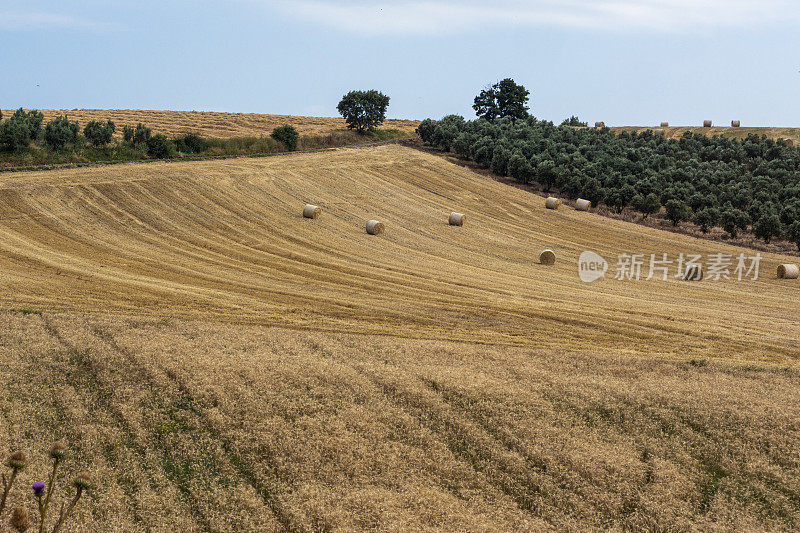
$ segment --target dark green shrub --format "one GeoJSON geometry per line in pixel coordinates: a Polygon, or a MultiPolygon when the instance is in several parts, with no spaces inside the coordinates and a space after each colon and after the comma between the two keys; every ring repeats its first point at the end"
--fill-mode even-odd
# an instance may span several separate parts
{"type": "Polygon", "coordinates": [[[690,207],[684,202],[677,199],[671,199],[665,204],[666,214],[667,218],[676,226],[683,221],[688,220],[690,213],[690,207]]]}
{"type": "Polygon", "coordinates": [[[83,131],[84,135],[89,142],[95,146],[98,147],[106,145],[111,142],[115,128],[115,124],[109,120],[104,124],[98,121],[92,121],[88,122],[83,131]]]}
{"type": "Polygon", "coordinates": [[[195,153],[197,154],[205,152],[209,147],[209,143],[199,135],[194,133],[189,133],[184,136],[175,140],[176,147],[178,151],[186,153],[195,153]]]}
{"type": "Polygon", "coordinates": [[[756,237],[763,239],[766,243],[770,243],[772,238],[780,236],[783,230],[779,215],[774,210],[764,209],[761,213],[760,217],[753,223],[753,231],[756,237]]]}
{"type": "Polygon", "coordinates": [[[151,137],[152,130],[140,123],[138,123],[135,129],[133,141],[135,145],[136,144],[147,143],[151,137]]]}
{"type": "Polygon", "coordinates": [[[650,215],[658,212],[661,207],[661,203],[657,195],[652,192],[646,195],[638,194],[631,200],[631,206],[636,210],[642,213],[643,217],[646,218],[650,215]]]}
{"type": "Polygon", "coordinates": [[[175,144],[162,134],[157,134],[150,137],[147,141],[147,154],[152,157],[162,159],[173,157],[176,149],[175,144]]]}
{"type": "Polygon", "coordinates": [[[453,152],[463,157],[470,157],[470,149],[476,138],[474,134],[467,132],[462,132],[453,141],[451,146],[453,152]]]}
{"type": "Polygon", "coordinates": [[[37,110],[33,110],[26,112],[20,107],[8,120],[13,120],[20,124],[24,124],[28,131],[28,136],[29,140],[35,140],[39,138],[41,132],[44,115],[37,110]]]}
{"type": "Polygon", "coordinates": [[[731,204],[727,204],[721,214],[721,227],[733,238],[737,238],[739,231],[746,231],[750,223],[750,218],[748,214],[740,209],[734,208],[731,204]]]}
{"type": "Polygon", "coordinates": [[[44,141],[50,148],[55,150],[62,149],[68,143],[74,143],[77,138],[79,130],[79,126],[77,122],[70,122],[66,116],[60,116],[46,124],[44,132],[44,141]]]}
{"type": "Polygon", "coordinates": [[[521,183],[526,184],[530,182],[534,175],[534,170],[526,157],[520,152],[515,152],[510,157],[508,163],[508,175],[521,183]]]}
{"type": "Polygon", "coordinates": [[[436,123],[432,136],[432,144],[438,146],[444,150],[449,151],[455,139],[459,134],[465,123],[464,118],[458,115],[447,115],[436,123]]]}
{"type": "Polygon", "coordinates": [[[556,165],[554,161],[550,160],[546,160],[538,163],[535,169],[535,174],[538,181],[544,185],[544,191],[548,193],[555,182],[557,176],[556,165]]]}
{"type": "Polygon", "coordinates": [[[720,211],[714,207],[705,207],[695,212],[694,219],[695,224],[699,225],[702,233],[707,233],[709,229],[717,225],[721,217],[720,211]]]}
{"type": "Polygon", "coordinates": [[[618,213],[621,213],[632,201],[636,194],[635,189],[630,184],[626,184],[621,187],[615,187],[608,190],[606,194],[605,203],[618,213]]]}
{"type": "Polygon", "coordinates": [[[354,129],[360,133],[365,133],[374,129],[384,122],[390,98],[377,90],[371,90],[367,91],[351,91],[344,96],[337,107],[338,111],[345,119],[349,128],[354,129]]]}
{"type": "Polygon", "coordinates": [[[491,163],[491,171],[501,176],[505,176],[507,173],[507,168],[511,153],[507,148],[501,146],[494,150],[491,163]]]}
{"type": "Polygon", "coordinates": [[[800,220],[797,220],[787,227],[786,235],[789,241],[795,243],[800,251],[800,220]]]}
{"type": "Polygon", "coordinates": [[[271,134],[272,138],[282,143],[288,151],[294,151],[297,146],[299,138],[299,134],[293,126],[289,125],[283,125],[274,129],[271,134]]]}
{"type": "Polygon", "coordinates": [[[134,128],[128,125],[124,125],[122,130],[123,134],[123,141],[133,143],[134,139],[134,135],[135,131],[134,128]]]}
{"type": "Polygon", "coordinates": [[[41,133],[44,116],[40,111],[36,110],[32,110],[28,112],[28,120],[31,140],[35,140],[39,138],[41,133]]]}
{"type": "Polygon", "coordinates": [[[13,150],[27,146],[30,142],[30,130],[26,119],[13,116],[0,124],[0,144],[5,145],[8,149],[13,150]]]}
{"type": "Polygon", "coordinates": [[[600,181],[596,178],[588,178],[580,189],[580,196],[592,202],[592,205],[598,205],[605,197],[605,192],[600,181]]]}
{"type": "Polygon", "coordinates": [[[569,118],[564,120],[560,125],[562,126],[579,127],[588,127],[588,123],[581,121],[578,117],[573,115],[569,118]]]}
{"type": "Polygon", "coordinates": [[[431,143],[432,141],[434,130],[435,132],[436,123],[430,119],[425,119],[417,126],[416,132],[419,136],[422,141],[427,143],[431,143]]]}
{"type": "Polygon", "coordinates": [[[780,215],[781,221],[784,225],[789,226],[794,222],[800,220],[800,197],[790,199],[782,208],[780,215]]]}

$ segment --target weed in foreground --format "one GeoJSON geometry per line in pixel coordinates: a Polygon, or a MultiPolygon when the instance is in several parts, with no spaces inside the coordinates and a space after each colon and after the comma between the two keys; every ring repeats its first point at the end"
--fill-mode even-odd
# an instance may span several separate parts
{"type": "MultiPolygon", "coordinates": [[[[33,483],[31,487],[33,495],[37,502],[39,517],[38,533],[44,533],[47,523],[48,512],[57,480],[59,469],[67,453],[67,449],[61,442],[55,442],[50,451],[50,457],[53,462],[51,473],[47,482],[38,481],[33,483]]],[[[87,473],[81,473],[74,478],[73,483],[75,494],[69,502],[61,504],[55,523],[51,529],[52,533],[58,533],[73,514],[84,492],[92,488],[93,484],[91,476],[87,473]]],[[[28,460],[26,454],[20,450],[11,454],[6,462],[6,466],[11,470],[9,476],[2,474],[2,497],[0,501],[0,516],[1,518],[18,473],[28,465],[28,460]]],[[[18,506],[13,509],[9,523],[14,530],[21,532],[28,530],[32,524],[30,514],[25,506],[18,506]]]]}

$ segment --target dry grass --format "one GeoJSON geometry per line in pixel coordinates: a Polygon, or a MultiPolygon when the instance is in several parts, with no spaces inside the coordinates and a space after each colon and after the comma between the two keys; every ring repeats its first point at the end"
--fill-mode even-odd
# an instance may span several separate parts
{"type": "MultiPolygon", "coordinates": [[[[45,117],[45,123],[60,115],[66,114],[73,121],[78,121],[81,127],[91,120],[105,121],[110,119],[117,124],[116,137],[122,137],[122,124],[134,126],[138,123],[143,123],[155,132],[170,136],[189,133],[196,133],[206,137],[223,138],[268,136],[274,128],[286,124],[294,126],[301,136],[320,136],[346,130],[346,124],[343,118],[309,117],[246,113],[202,112],[194,111],[136,110],[61,109],[63,110],[41,110],[45,117]]],[[[413,133],[420,121],[411,120],[389,119],[381,127],[388,129],[396,129],[409,133],[413,133]]],[[[14,110],[2,110],[3,116],[10,116],[14,110]]]]}
{"type": "MultiPolygon", "coordinates": [[[[202,323],[7,313],[0,315],[4,335],[0,351],[0,448],[21,447],[43,453],[51,439],[64,438],[77,453],[66,465],[74,471],[87,465],[101,486],[79,512],[80,531],[275,531],[428,530],[490,531],[618,529],[652,530],[727,529],[795,529],[800,523],[800,458],[797,451],[800,394],[797,369],[743,366],[725,361],[669,361],[655,357],[606,355],[594,350],[559,350],[504,347],[202,323]]],[[[23,484],[43,476],[43,464],[24,471],[23,484]]]]}
{"type": "Polygon", "coordinates": [[[0,305],[18,307],[223,320],[303,328],[499,343],[625,349],[633,352],[745,358],[778,361],[796,355],[797,327],[792,317],[800,310],[800,286],[775,280],[776,265],[793,261],[786,256],[764,253],[763,277],[755,282],[700,283],[689,287],[680,281],[627,283],[610,280],[586,286],[576,276],[577,257],[589,248],[614,261],[619,253],[698,253],[751,251],[672,234],[569,209],[544,210],[544,199],[490,180],[429,154],[395,145],[265,159],[131,165],[0,175],[0,305]],[[363,224],[378,213],[390,231],[379,240],[365,234],[363,224]],[[456,208],[471,220],[463,232],[448,226],[446,216],[456,208]],[[535,254],[550,247],[560,259],[554,268],[541,268],[535,254]],[[326,215],[314,223],[299,213],[307,201],[320,206],[326,215]]]}
{"type": "MultiPolygon", "coordinates": [[[[41,312],[0,312],[0,451],[22,447],[33,455],[61,437],[77,452],[67,468],[90,470],[103,486],[82,506],[78,530],[205,531],[457,530],[714,529],[796,529],[800,524],[799,390],[798,383],[800,284],[775,278],[776,266],[792,259],[766,252],[760,280],[754,282],[602,281],[587,285],[579,281],[575,265],[580,252],[591,249],[611,259],[620,253],[738,253],[740,249],[569,209],[545,210],[543,198],[507,186],[428,153],[393,145],[267,159],[131,165],[0,175],[0,306],[41,312]],[[364,233],[364,223],[377,213],[391,230],[377,239],[364,233]],[[547,246],[560,258],[553,267],[538,265],[535,256],[547,246]],[[470,217],[464,228],[449,227],[446,215],[456,209],[470,217]],[[309,201],[324,209],[319,220],[303,219],[300,209],[309,201]]],[[[25,472],[25,484],[41,474],[41,464],[25,472]]]]}

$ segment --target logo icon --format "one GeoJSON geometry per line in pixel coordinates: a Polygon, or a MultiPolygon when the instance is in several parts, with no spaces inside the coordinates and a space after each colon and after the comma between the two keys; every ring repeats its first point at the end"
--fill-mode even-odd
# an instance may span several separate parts
{"type": "Polygon", "coordinates": [[[608,263],[603,257],[596,253],[589,251],[584,251],[580,256],[578,262],[578,275],[583,282],[590,283],[604,277],[609,267],[608,263]]]}

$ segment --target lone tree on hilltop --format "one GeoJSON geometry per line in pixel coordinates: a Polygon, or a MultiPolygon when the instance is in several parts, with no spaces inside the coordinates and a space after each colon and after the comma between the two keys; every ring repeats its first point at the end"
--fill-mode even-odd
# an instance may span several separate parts
{"type": "Polygon", "coordinates": [[[344,96],[337,107],[340,114],[345,118],[349,128],[354,129],[361,134],[371,131],[385,120],[390,98],[377,90],[369,90],[367,91],[351,91],[344,96]]]}
{"type": "Polygon", "coordinates": [[[509,117],[513,119],[525,119],[528,115],[528,103],[530,92],[510,78],[507,78],[481,91],[479,95],[475,97],[473,107],[477,116],[491,121],[498,118],[509,117]]]}

